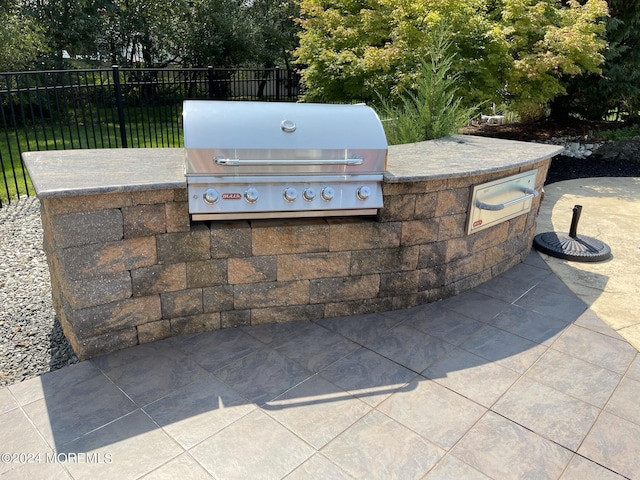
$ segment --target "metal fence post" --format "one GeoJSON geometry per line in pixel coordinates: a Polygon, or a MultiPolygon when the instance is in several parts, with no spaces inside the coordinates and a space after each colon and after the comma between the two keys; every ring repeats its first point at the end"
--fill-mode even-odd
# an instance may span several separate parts
{"type": "Polygon", "coordinates": [[[208,66],[207,68],[208,80],[208,96],[209,100],[214,99],[214,71],[213,66],[208,66]]]}
{"type": "Polygon", "coordinates": [[[275,66],[275,99],[276,101],[280,101],[280,70],[279,66],[275,66]]]}
{"type": "Polygon", "coordinates": [[[126,129],[123,105],[122,96],[121,86],[119,76],[119,69],[118,65],[113,65],[112,68],[113,77],[115,93],[115,97],[117,109],[119,126],[122,146],[123,148],[127,148],[127,140],[126,129]]]}

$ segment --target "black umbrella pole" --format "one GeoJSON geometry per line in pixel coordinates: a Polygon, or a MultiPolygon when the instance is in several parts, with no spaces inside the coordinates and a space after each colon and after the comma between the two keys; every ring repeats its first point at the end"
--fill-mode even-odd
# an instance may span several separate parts
{"type": "Polygon", "coordinates": [[[581,214],[582,209],[582,205],[575,205],[573,208],[573,215],[570,229],[569,236],[574,239],[578,238],[577,237],[577,229],[581,214]]]}

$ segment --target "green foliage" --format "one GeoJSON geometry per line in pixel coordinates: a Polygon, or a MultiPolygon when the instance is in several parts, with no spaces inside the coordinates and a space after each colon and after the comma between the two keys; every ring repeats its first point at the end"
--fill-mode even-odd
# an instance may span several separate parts
{"type": "Polygon", "coordinates": [[[406,89],[395,104],[385,97],[381,97],[380,115],[384,120],[384,125],[388,143],[392,145],[415,142],[443,137],[457,132],[459,128],[469,123],[477,109],[464,107],[460,97],[456,97],[456,85],[460,75],[450,74],[455,56],[447,53],[453,43],[442,34],[437,40],[433,50],[429,54],[429,59],[422,62],[418,75],[411,89],[406,89]]]}
{"type": "Polygon", "coordinates": [[[606,39],[609,45],[604,52],[605,62],[602,68],[602,75],[592,75],[572,78],[568,82],[567,95],[559,98],[555,106],[559,113],[574,113],[591,120],[607,119],[612,113],[619,119],[636,116],[640,111],[640,47],[640,9],[637,1],[621,0],[608,0],[610,15],[606,22],[606,39]]]}
{"type": "Polygon", "coordinates": [[[617,141],[635,137],[640,136],[640,125],[635,125],[631,126],[617,129],[605,130],[599,131],[595,136],[604,140],[612,140],[617,141]]]}
{"type": "MultiPolygon", "coordinates": [[[[102,65],[106,62],[126,66],[143,63],[147,67],[163,67],[169,65],[229,67],[256,65],[271,67],[278,65],[290,65],[291,51],[296,47],[298,26],[296,20],[299,11],[297,0],[49,0],[21,2],[26,16],[17,22],[0,22],[1,37],[15,39],[15,43],[0,44],[0,60],[12,48],[21,47],[30,55],[25,63],[31,67],[36,60],[43,66],[59,68],[73,66],[74,62],[62,57],[66,50],[74,58],[79,55],[88,64],[102,65]],[[36,25],[44,34],[43,39],[51,55],[42,55],[43,48],[35,48],[27,41],[23,46],[18,43],[29,25],[36,25]]],[[[19,0],[0,0],[0,20],[5,19],[3,4],[19,0]]]]}
{"type": "Polygon", "coordinates": [[[18,71],[26,69],[34,64],[39,55],[43,53],[46,49],[43,30],[29,17],[22,13],[18,7],[5,1],[0,8],[0,53],[0,71],[18,71]]]}
{"type": "Polygon", "coordinates": [[[445,25],[452,35],[451,53],[456,53],[451,70],[458,76],[458,92],[467,106],[486,101],[505,104],[524,118],[539,116],[545,109],[549,101],[565,91],[566,78],[590,72],[597,72],[603,60],[602,51],[606,44],[601,37],[604,27],[602,19],[607,13],[605,0],[586,0],[582,5],[574,0],[567,0],[562,4],[557,0],[473,0],[462,2],[451,0],[301,0],[302,30],[299,47],[295,52],[297,60],[304,69],[303,78],[308,88],[308,99],[330,101],[373,100],[377,91],[388,91],[393,96],[398,96],[413,82],[420,67],[422,58],[427,58],[434,44],[433,32],[445,25]]]}
{"type": "Polygon", "coordinates": [[[603,0],[588,0],[583,5],[574,0],[568,0],[563,8],[556,0],[505,0],[502,12],[501,25],[509,45],[509,52],[514,61],[506,76],[512,108],[520,113],[523,119],[540,117],[551,100],[566,93],[566,83],[569,78],[587,73],[600,73],[600,67],[604,59],[602,52],[606,45],[603,35],[605,26],[602,20],[607,14],[607,3],[603,0]]]}

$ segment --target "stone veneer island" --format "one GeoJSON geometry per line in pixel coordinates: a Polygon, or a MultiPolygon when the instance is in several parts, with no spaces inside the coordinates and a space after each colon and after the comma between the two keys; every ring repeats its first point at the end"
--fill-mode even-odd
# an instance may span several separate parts
{"type": "Polygon", "coordinates": [[[535,198],[529,212],[468,236],[465,230],[472,186],[537,169],[536,190],[542,189],[550,161],[563,148],[540,144],[457,135],[437,140],[391,147],[383,184],[384,206],[375,217],[343,217],[204,222],[189,221],[186,184],[183,172],[183,149],[120,149],[35,152],[22,154],[41,204],[45,251],[50,271],[54,306],[64,332],[80,360],[175,335],[246,325],[343,316],[407,308],[459,294],[502,273],[523,260],[530,251],[541,196],[535,198]]]}

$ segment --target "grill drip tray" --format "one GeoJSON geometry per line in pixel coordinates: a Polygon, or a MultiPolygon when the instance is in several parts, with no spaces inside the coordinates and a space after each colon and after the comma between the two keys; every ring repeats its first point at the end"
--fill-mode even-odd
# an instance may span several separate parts
{"type": "Polygon", "coordinates": [[[582,207],[580,204],[573,207],[573,215],[570,232],[569,234],[565,233],[548,232],[536,235],[533,241],[534,247],[541,252],[557,258],[580,262],[597,262],[606,260],[611,257],[611,251],[609,246],[603,242],[592,237],[577,234],[577,227],[581,213],[582,207]]]}

